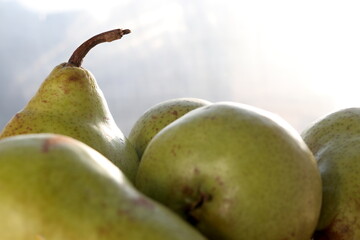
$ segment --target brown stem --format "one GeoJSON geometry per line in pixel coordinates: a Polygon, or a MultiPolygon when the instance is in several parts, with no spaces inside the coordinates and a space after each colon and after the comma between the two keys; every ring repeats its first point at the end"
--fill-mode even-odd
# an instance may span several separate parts
{"type": "Polygon", "coordinates": [[[110,42],[119,39],[121,39],[123,35],[128,34],[131,32],[129,29],[115,29],[105,32],[104,32],[94,36],[86,41],[77,48],[69,59],[68,64],[78,67],[80,67],[82,63],[83,59],[90,50],[91,49],[95,46],[101,43],[106,42],[110,42]]]}

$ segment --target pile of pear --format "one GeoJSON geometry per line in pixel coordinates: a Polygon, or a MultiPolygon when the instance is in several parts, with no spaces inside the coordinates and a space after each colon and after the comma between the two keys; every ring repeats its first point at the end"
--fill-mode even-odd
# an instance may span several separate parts
{"type": "Polygon", "coordinates": [[[77,240],[81,239],[92,240],[118,240],[123,239],[134,240],[138,239],[145,240],[191,239],[204,240],[205,238],[188,224],[166,208],[137,191],[122,172],[110,161],[97,151],[84,143],[67,136],[50,133],[39,133],[13,136],[0,140],[0,215],[2,219],[0,226],[0,239],[5,240],[77,240]]]}
{"type": "Polygon", "coordinates": [[[133,126],[128,136],[124,136],[112,117],[105,98],[93,75],[81,65],[83,58],[90,49],[99,43],[119,39],[131,31],[118,29],[94,36],[79,47],[68,61],[55,67],[26,106],[12,118],[0,133],[0,217],[5,220],[0,224],[0,240],[79,240],[121,239],[130,240],[206,239],[213,240],[360,240],[360,210],[359,180],[360,109],[347,109],[331,114],[311,124],[301,135],[280,116],[256,107],[234,102],[212,102],[197,98],[179,98],[166,100],[151,107],[140,116],[133,126]]]}
{"type": "Polygon", "coordinates": [[[167,208],[144,195],[135,188],[133,183],[139,162],[139,158],[134,148],[116,125],[103,94],[92,74],[87,70],[81,67],[82,59],[90,49],[99,43],[119,39],[130,30],[115,29],[95,36],[82,44],[74,53],[68,62],[57,65],[42,84],[37,92],[27,105],[10,120],[0,134],[0,215],[3,220],[0,226],[0,240],[7,240],[97,240],[104,239],[111,240],[126,239],[130,240],[141,239],[159,240],[178,239],[192,239],[201,240],[206,239],[189,224],[167,208]]]}

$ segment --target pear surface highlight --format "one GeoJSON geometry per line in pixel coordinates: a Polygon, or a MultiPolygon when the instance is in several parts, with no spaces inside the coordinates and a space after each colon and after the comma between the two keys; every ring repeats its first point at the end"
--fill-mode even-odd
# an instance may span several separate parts
{"type": "Polygon", "coordinates": [[[0,240],[51,240],[86,240],[117,240],[121,239],[132,240],[149,240],[188,239],[205,240],[200,234],[184,221],[164,207],[138,192],[117,167],[102,155],[85,144],[70,137],[52,134],[27,134],[7,138],[0,141],[0,216],[3,221],[0,225],[0,240]]]}
{"type": "Polygon", "coordinates": [[[142,192],[172,209],[198,229],[209,239],[236,240],[242,239],[261,240],[310,240],[320,214],[321,196],[321,179],[314,157],[297,132],[279,117],[259,109],[237,103],[221,102],[198,108],[171,123],[163,129],[151,140],[142,157],[135,182],[136,187],[142,192]]]}

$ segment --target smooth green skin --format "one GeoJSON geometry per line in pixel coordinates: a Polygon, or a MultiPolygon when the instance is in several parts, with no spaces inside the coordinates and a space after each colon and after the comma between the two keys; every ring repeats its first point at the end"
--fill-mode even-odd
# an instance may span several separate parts
{"type": "Polygon", "coordinates": [[[136,187],[147,195],[164,204],[192,223],[209,239],[236,240],[242,239],[261,240],[306,240],[310,239],[316,225],[320,211],[321,199],[321,179],[314,157],[297,132],[284,121],[272,114],[246,105],[226,102],[221,102],[193,110],[161,130],[150,142],[141,160],[135,182],[136,187]]]}
{"type": "Polygon", "coordinates": [[[108,108],[107,103],[101,90],[98,86],[96,80],[90,72],[80,67],[69,66],[65,63],[57,66],[44,81],[36,94],[23,109],[12,118],[5,127],[0,135],[0,139],[3,138],[20,134],[39,133],[56,133],[69,136],[79,140],[87,144],[101,153],[110,160],[123,171],[128,178],[133,181],[138,167],[139,159],[134,148],[123,134],[116,124],[108,108]]]}
{"type": "Polygon", "coordinates": [[[0,239],[5,240],[105,240],[118,240],[122,239],[131,240],[165,240],[174,239],[181,240],[185,239],[206,240],[198,232],[179,217],[166,208],[138,192],[117,167],[102,155],[85,144],[70,137],[52,134],[27,134],[7,138],[0,141],[0,216],[2,220],[0,227],[0,239]]]}
{"type": "Polygon", "coordinates": [[[210,102],[202,99],[192,98],[178,98],[172,99],[156,104],[143,113],[133,126],[129,134],[128,138],[135,148],[140,159],[149,142],[159,131],[172,122],[187,113],[199,107],[205,106],[210,104],[210,102]]]}
{"type": "Polygon", "coordinates": [[[360,178],[360,108],[349,108],[334,112],[319,119],[301,134],[303,138],[313,152],[318,164],[321,173],[323,184],[323,201],[321,213],[316,233],[314,237],[315,240],[356,240],[360,239],[360,221],[359,217],[360,213],[360,192],[359,188],[360,178]]]}

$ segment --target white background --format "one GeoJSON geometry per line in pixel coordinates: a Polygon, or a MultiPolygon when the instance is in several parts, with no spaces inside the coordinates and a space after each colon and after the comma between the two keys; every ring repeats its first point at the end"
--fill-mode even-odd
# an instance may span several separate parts
{"type": "Polygon", "coordinates": [[[360,72],[360,8],[356,1],[294,1],[276,0],[272,1],[214,0],[146,0],[96,1],[0,0],[0,128],[28,102],[49,72],[58,64],[66,61],[78,45],[95,34],[115,28],[130,28],[132,33],[113,43],[99,45],[88,54],[82,65],[93,73],[104,93],[114,118],[126,135],[135,121],[146,109],[161,101],[178,97],[196,97],[214,101],[233,101],[249,104],[278,114],[300,132],[313,121],[327,113],[346,107],[358,107],[360,102],[359,86],[360,72]]]}

